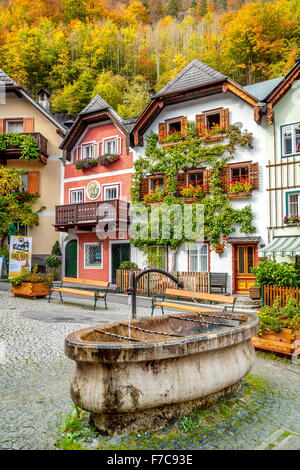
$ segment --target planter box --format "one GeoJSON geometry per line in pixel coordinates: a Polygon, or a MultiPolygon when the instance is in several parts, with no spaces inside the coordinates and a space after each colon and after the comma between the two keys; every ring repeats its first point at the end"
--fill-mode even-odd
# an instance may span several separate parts
{"type": "Polygon", "coordinates": [[[183,143],[183,141],[177,141],[175,142],[161,142],[162,147],[173,147],[179,144],[183,143]]]}
{"type": "Polygon", "coordinates": [[[230,199],[240,199],[247,198],[252,196],[252,194],[251,192],[247,192],[243,191],[244,192],[234,193],[228,193],[229,200],[230,199]]]}
{"type": "Polygon", "coordinates": [[[205,137],[200,137],[200,141],[208,142],[212,142],[216,141],[221,140],[227,137],[227,134],[218,134],[214,135],[205,137]]]}
{"type": "Polygon", "coordinates": [[[253,300],[257,300],[261,299],[261,288],[259,287],[251,287],[249,290],[249,297],[253,300]]]}
{"type": "Polygon", "coordinates": [[[271,331],[266,331],[260,336],[255,336],[252,338],[252,342],[255,348],[256,348],[268,351],[284,353],[285,354],[291,355],[298,349],[300,353],[300,346],[297,346],[297,341],[300,341],[300,330],[295,330],[284,328],[278,333],[271,331]]]}
{"type": "Polygon", "coordinates": [[[35,299],[38,297],[44,297],[49,294],[48,293],[49,289],[48,284],[44,283],[45,282],[35,283],[26,282],[19,286],[12,287],[12,291],[15,296],[20,297],[31,298],[35,299]]]}

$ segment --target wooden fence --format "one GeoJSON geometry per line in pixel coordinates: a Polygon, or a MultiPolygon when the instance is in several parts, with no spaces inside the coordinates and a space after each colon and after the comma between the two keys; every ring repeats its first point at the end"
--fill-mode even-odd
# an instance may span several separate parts
{"type": "Polygon", "coordinates": [[[269,285],[265,285],[264,288],[264,304],[270,306],[274,305],[275,298],[280,297],[281,302],[280,303],[282,307],[285,306],[289,298],[295,298],[299,303],[300,301],[300,288],[285,287],[281,287],[269,285]]]}
{"type": "MultiPolygon", "coordinates": [[[[176,287],[176,284],[170,279],[159,273],[149,273],[141,278],[137,287],[137,293],[150,295],[159,294],[163,294],[166,289],[176,287]]],[[[184,282],[184,289],[187,290],[201,292],[209,292],[209,277],[208,273],[202,272],[197,273],[183,272],[170,272],[176,277],[184,282]]],[[[121,293],[127,293],[129,278],[129,270],[117,270],[116,283],[121,293]]],[[[140,271],[136,271],[137,275],[140,271]]]]}

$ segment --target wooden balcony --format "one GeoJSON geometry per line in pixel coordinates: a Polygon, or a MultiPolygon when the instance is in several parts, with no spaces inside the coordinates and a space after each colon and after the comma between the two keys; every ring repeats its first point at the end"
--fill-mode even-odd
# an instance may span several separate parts
{"type": "MultiPolygon", "coordinates": [[[[48,141],[40,132],[31,132],[25,133],[25,132],[21,135],[30,135],[35,139],[37,143],[39,148],[39,153],[40,159],[45,165],[47,162],[48,153],[47,146],[48,141]]],[[[19,158],[23,150],[13,145],[9,145],[6,149],[0,151],[0,159],[3,164],[5,164],[7,159],[15,159],[19,158]]]]}
{"type": "Polygon", "coordinates": [[[69,204],[56,206],[55,230],[65,232],[72,228],[90,231],[99,223],[100,223],[104,226],[109,223],[116,223],[117,226],[122,222],[127,224],[129,220],[129,203],[121,200],[114,200],[110,201],[101,201],[76,204],[69,204]]]}

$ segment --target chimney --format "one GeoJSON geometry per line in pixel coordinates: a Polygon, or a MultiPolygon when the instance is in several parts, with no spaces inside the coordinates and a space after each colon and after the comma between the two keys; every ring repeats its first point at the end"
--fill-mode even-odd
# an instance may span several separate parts
{"type": "Polygon", "coordinates": [[[49,99],[51,95],[49,95],[51,94],[44,89],[42,87],[38,92],[38,96],[39,100],[38,101],[40,105],[41,106],[48,111],[50,110],[50,103],[49,99]]]}

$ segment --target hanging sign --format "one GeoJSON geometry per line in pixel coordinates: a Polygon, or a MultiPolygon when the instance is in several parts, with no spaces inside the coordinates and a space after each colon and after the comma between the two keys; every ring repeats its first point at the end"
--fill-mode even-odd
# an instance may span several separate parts
{"type": "Polygon", "coordinates": [[[18,236],[10,236],[10,245],[9,268],[9,278],[20,273],[23,268],[30,271],[31,269],[32,244],[32,237],[18,236]]]}

